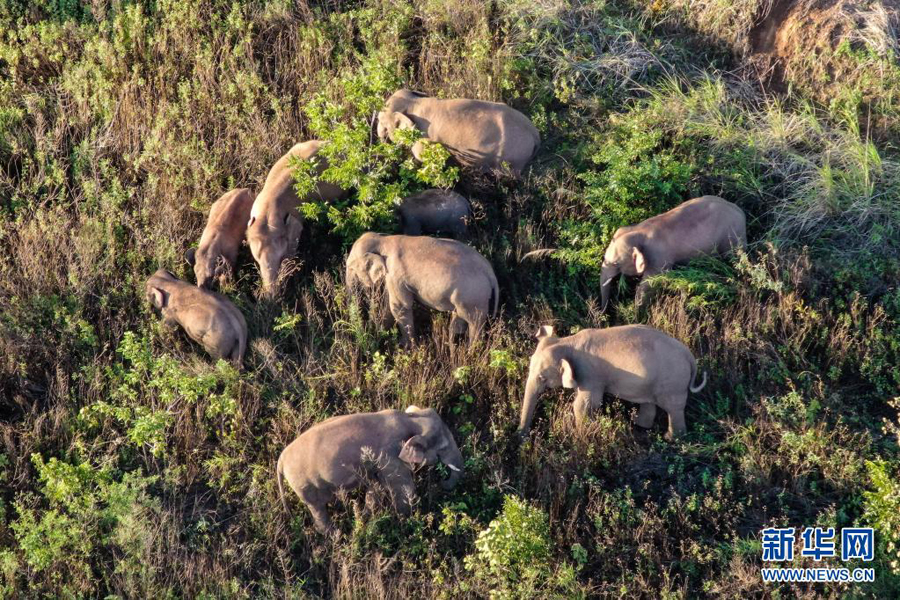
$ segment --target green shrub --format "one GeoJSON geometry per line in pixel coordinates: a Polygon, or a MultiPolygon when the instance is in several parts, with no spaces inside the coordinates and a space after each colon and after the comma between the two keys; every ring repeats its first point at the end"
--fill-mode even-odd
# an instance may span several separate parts
{"type": "Polygon", "coordinates": [[[870,480],[871,490],[864,492],[864,519],[876,530],[876,539],[879,551],[883,554],[884,562],[895,575],[900,575],[900,482],[896,466],[884,460],[866,462],[870,480]]]}
{"type": "Polygon", "coordinates": [[[611,130],[596,137],[590,158],[596,169],[578,176],[585,183],[581,194],[587,219],[561,221],[558,232],[562,242],[561,257],[577,271],[584,271],[598,278],[605,249],[618,227],[634,224],[665,211],[684,200],[695,168],[681,156],[662,130],[652,128],[639,111],[627,115],[615,122],[611,130]]]}
{"type": "Polygon", "coordinates": [[[417,130],[401,132],[399,143],[383,141],[374,136],[374,118],[388,96],[400,87],[401,79],[395,75],[397,68],[383,52],[361,58],[360,66],[345,71],[334,84],[342,93],[337,100],[327,91],[322,91],[311,99],[304,108],[313,137],[330,142],[320,151],[330,166],[318,177],[312,164],[293,161],[296,192],[302,197],[311,192],[319,179],[353,191],[349,198],[333,203],[307,202],[300,207],[306,219],[325,222],[349,244],[366,230],[390,231],[394,226],[394,206],[403,198],[428,187],[450,188],[457,182],[459,169],[448,165],[450,153],[438,144],[426,142],[421,164],[417,165],[409,155],[410,148],[422,135],[417,130]]]}
{"type": "Polygon", "coordinates": [[[38,454],[32,454],[32,460],[42,486],[41,493],[49,508],[43,509],[21,500],[16,502],[17,519],[10,524],[30,575],[45,582],[65,595],[75,596],[92,593],[98,583],[92,572],[92,563],[99,558],[98,554],[115,548],[122,553],[123,562],[136,570],[125,575],[147,576],[138,572],[148,558],[145,553],[152,542],[151,527],[147,517],[160,506],[148,494],[147,489],[156,479],[152,477],[144,477],[139,472],[117,475],[108,468],[98,469],[86,462],[68,463],[53,457],[46,461],[38,454]]]}
{"type": "Polygon", "coordinates": [[[567,562],[559,562],[554,555],[547,514],[542,510],[515,496],[505,496],[501,514],[478,534],[475,544],[476,552],[465,559],[466,568],[470,571],[490,589],[492,598],[578,597],[574,568],[567,562]]]}

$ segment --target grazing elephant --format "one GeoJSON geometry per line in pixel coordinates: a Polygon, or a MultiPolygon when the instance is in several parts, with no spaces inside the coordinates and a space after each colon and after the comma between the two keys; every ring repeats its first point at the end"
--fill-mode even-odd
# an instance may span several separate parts
{"type": "Polygon", "coordinates": [[[468,221],[471,217],[471,208],[468,200],[459,194],[450,190],[430,189],[406,198],[401,201],[398,210],[400,216],[401,226],[405,235],[420,235],[424,233],[446,233],[458,238],[466,238],[468,221]]]}
{"type": "MultiPolygon", "coordinates": [[[[305,198],[299,198],[294,189],[294,180],[288,162],[292,156],[308,161],[317,155],[324,143],[318,139],[297,144],[278,160],[269,172],[262,190],[253,203],[246,234],[252,255],[259,266],[264,292],[273,293],[283,259],[295,256],[303,228],[303,219],[298,210],[299,204],[306,201],[320,200],[330,202],[344,197],[347,193],[334,185],[320,181],[315,191],[305,198]]],[[[318,159],[318,171],[320,175],[327,167],[327,163],[321,155],[318,159]]]]}
{"type": "Polygon", "coordinates": [[[334,529],[326,507],[337,491],[348,491],[363,486],[367,475],[374,475],[388,491],[395,509],[403,515],[409,514],[414,493],[413,470],[420,465],[434,465],[439,459],[451,472],[441,485],[448,491],[455,486],[463,470],[462,456],[448,428],[434,410],[410,406],[405,412],[387,410],[334,417],[315,425],[300,435],[281,452],[276,469],[278,492],[284,507],[288,509],[282,486],[282,476],[311,511],[317,530],[321,533],[329,533],[334,529]]]}
{"type": "Polygon", "coordinates": [[[206,289],[210,288],[214,280],[218,280],[221,285],[234,271],[240,246],[244,239],[254,200],[249,188],[233,189],[220,197],[211,207],[207,223],[200,240],[199,246],[188,250],[185,256],[189,263],[193,266],[198,286],[206,289]]]}
{"type": "Polygon", "coordinates": [[[222,295],[189,284],[176,278],[173,274],[164,269],[160,269],[146,282],[146,295],[151,304],[160,311],[167,326],[181,325],[190,338],[202,345],[213,358],[230,360],[237,366],[241,366],[247,343],[247,328],[245,320],[239,309],[222,295]]]}
{"type": "Polygon", "coordinates": [[[495,274],[489,262],[471,247],[454,240],[402,235],[386,235],[369,232],[364,234],[355,242],[347,259],[346,270],[346,282],[350,292],[358,285],[372,293],[384,283],[390,313],[400,326],[402,344],[408,347],[415,336],[413,317],[413,302],[417,301],[432,309],[453,313],[451,327],[454,333],[461,333],[467,324],[471,343],[479,335],[489,314],[496,314],[499,301],[499,289],[495,274]]]}
{"type": "Polygon", "coordinates": [[[746,248],[746,228],[744,212],[734,204],[715,196],[704,196],[687,201],[667,212],[650,218],[633,226],[619,228],[615,233],[605,253],[601,269],[601,309],[605,310],[609,298],[612,280],[619,274],[642,277],[636,295],[636,304],[640,307],[647,287],[647,278],[669,269],[674,265],[708,254],[725,254],[737,248],[746,248]]]}
{"type": "Polygon", "coordinates": [[[700,385],[694,385],[697,371],[696,361],[687,347],[677,340],[656,329],[642,325],[628,325],[603,329],[585,329],[570,337],[558,338],[551,326],[542,326],[537,333],[538,344],[530,362],[519,428],[520,438],[527,435],[540,394],[547,389],[561,387],[577,390],[573,409],[578,427],[588,413],[599,408],[605,393],[640,404],[636,425],[645,428],[652,427],[658,406],[669,415],[669,437],[685,432],[684,410],[689,392],[696,393],[703,389],[707,381],[706,372],[700,385]]]}
{"type": "MultiPolygon", "coordinates": [[[[381,139],[395,141],[395,130],[417,128],[429,140],[443,144],[461,164],[472,166],[488,171],[501,168],[506,162],[518,176],[535,155],[540,144],[540,135],[530,120],[522,113],[504,104],[470,99],[440,99],[402,88],[391,96],[378,116],[378,134],[381,139]]],[[[419,141],[413,148],[414,157],[421,160],[422,145],[419,141]]]]}

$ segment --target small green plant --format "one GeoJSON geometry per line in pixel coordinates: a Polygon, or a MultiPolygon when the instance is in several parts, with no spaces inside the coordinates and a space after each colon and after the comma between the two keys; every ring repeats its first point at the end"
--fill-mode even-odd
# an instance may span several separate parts
{"type": "Polygon", "coordinates": [[[49,508],[42,510],[18,500],[16,504],[18,518],[10,525],[29,568],[35,573],[49,576],[66,595],[88,595],[98,583],[91,573],[90,561],[102,547],[114,548],[123,553],[123,571],[126,564],[137,572],[141,561],[146,561],[147,540],[133,537],[150,535],[149,511],[158,510],[158,503],[148,495],[147,489],[156,480],[137,473],[130,473],[118,476],[108,469],[98,469],[86,462],[68,463],[53,457],[46,461],[38,453],[31,456],[42,486],[41,492],[49,508]]]}
{"type": "Polygon", "coordinates": [[[478,534],[475,544],[476,552],[465,559],[466,568],[491,589],[491,598],[565,597],[575,593],[574,569],[567,562],[557,565],[554,556],[547,515],[542,510],[515,496],[505,496],[501,514],[478,534]]]}
{"type": "Polygon", "coordinates": [[[870,461],[866,464],[872,489],[863,493],[864,499],[864,518],[875,530],[879,550],[883,553],[884,561],[895,575],[900,575],[900,483],[896,467],[882,460],[870,461]]]}

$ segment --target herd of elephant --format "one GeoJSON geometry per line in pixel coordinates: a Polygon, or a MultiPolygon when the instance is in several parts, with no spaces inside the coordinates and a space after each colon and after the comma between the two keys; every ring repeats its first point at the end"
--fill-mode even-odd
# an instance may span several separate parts
{"type": "MultiPolygon", "coordinates": [[[[324,142],[308,141],[296,145],[273,166],[255,199],[249,189],[230,190],[213,204],[198,247],[186,252],[197,279],[196,287],[160,268],[146,283],[147,298],[170,326],[179,325],[213,357],[230,360],[240,367],[247,345],[246,319],[230,300],[209,289],[233,275],[240,246],[246,240],[260,271],[263,294],[274,294],[282,283],[282,262],[296,253],[304,223],[297,207],[309,200],[331,202],[345,197],[348,192],[322,180],[307,199],[296,196],[289,161],[314,159],[320,174],[328,165],[318,153],[324,142]]],[[[346,284],[350,292],[364,291],[371,299],[385,297],[391,326],[397,324],[404,347],[415,343],[413,306],[418,303],[437,311],[451,312],[451,331],[476,339],[499,306],[499,286],[490,262],[464,242],[472,211],[467,200],[451,190],[430,190],[402,200],[397,209],[404,235],[364,234],[354,243],[346,261],[346,284]],[[460,239],[425,237],[422,233],[445,233],[460,239]]],[[[282,477],[311,511],[317,529],[324,533],[334,529],[325,507],[337,493],[361,487],[374,476],[389,493],[394,509],[403,514],[411,509],[414,469],[441,462],[450,470],[443,486],[453,488],[463,471],[463,458],[449,429],[434,410],[412,406],[403,411],[389,410],[332,417],[306,430],[281,452],[276,469],[279,495],[287,508],[282,487],[282,477]]],[[[519,436],[527,435],[539,396],[547,389],[562,387],[575,390],[574,411],[577,427],[600,406],[605,393],[639,404],[635,425],[651,429],[659,406],[668,414],[670,437],[685,431],[684,411],[689,393],[699,392],[707,382],[706,372],[697,384],[697,362],[686,345],[658,330],[641,324],[585,330],[561,339],[549,325],[540,326],[523,397],[519,436]]],[[[425,141],[443,144],[460,164],[482,171],[505,169],[518,176],[538,151],[541,136],[528,118],[505,104],[466,99],[439,99],[402,89],[391,96],[377,117],[378,137],[396,142],[396,130],[417,128],[425,141]]],[[[687,201],[668,212],[616,231],[601,263],[601,302],[605,310],[613,280],[618,274],[641,278],[635,302],[640,303],[648,278],[701,255],[724,254],[746,246],[745,215],[739,207],[713,195],[687,201]]],[[[411,150],[418,160],[422,149],[421,140],[411,150]]]]}

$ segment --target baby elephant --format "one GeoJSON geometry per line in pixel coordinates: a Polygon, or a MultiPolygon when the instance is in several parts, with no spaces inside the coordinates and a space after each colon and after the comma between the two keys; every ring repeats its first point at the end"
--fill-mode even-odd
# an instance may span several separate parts
{"type": "Polygon", "coordinates": [[[185,256],[194,269],[198,286],[207,290],[215,279],[221,284],[234,272],[239,249],[244,238],[254,199],[249,189],[242,188],[229,191],[218,199],[211,207],[207,223],[197,248],[188,250],[185,256]]]}
{"type": "Polygon", "coordinates": [[[457,238],[466,238],[468,221],[471,217],[471,208],[468,200],[459,194],[450,190],[431,189],[408,197],[401,201],[398,210],[400,217],[401,226],[405,235],[420,235],[424,233],[436,234],[441,233],[449,234],[457,238]]]}
{"type": "Polygon", "coordinates": [[[390,313],[400,326],[401,341],[404,346],[409,346],[415,335],[413,316],[414,301],[418,301],[431,309],[453,313],[451,328],[454,333],[462,333],[467,324],[470,341],[474,341],[481,331],[489,314],[496,314],[499,300],[499,287],[491,264],[473,248],[454,240],[402,235],[386,235],[368,232],[362,235],[353,245],[346,264],[346,283],[350,291],[359,286],[373,293],[383,284],[386,291],[390,313]]]}
{"type": "MultiPolygon", "coordinates": [[[[509,165],[516,175],[520,174],[535,155],[540,144],[540,135],[530,120],[522,113],[504,104],[470,99],[440,99],[402,88],[393,94],[386,102],[384,110],[378,114],[378,134],[381,139],[395,141],[395,130],[417,128],[427,139],[444,145],[460,163],[488,171],[501,168],[504,163],[509,165]]],[[[412,149],[415,157],[421,160],[422,144],[418,142],[412,149]]]]}
{"type": "Polygon", "coordinates": [[[746,228],[744,212],[734,204],[715,196],[704,196],[683,203],[671,210],[632,226],[618,228],[605,252],[601,270],[601,308],[605,309],[609,298],[612,280],[619,274],[642,277],[636,296],[636,305],[641,306],[647,283],[647,278],[669,269],[674,265],[708,254],[723,254],[746,246],[746,228]]]}
{"type": "Polygon", "coordinates": [[[658,406],[669,415],[669,437],[679,435],[685,431],[684,410],[689,392],[696,393],[703,389],[707,380],[705,372],[700,385],[694,385],[697,371],[696,361],[687,347],[677,340],[656,329],[642,325],[628,325],[603,329],[585,329],[570,337],[557,338],[552,326],[542,326],[537,333],[538,344],[530,362],[518,434],[524,438],[528,433],[538,398],[546,389],[562,387],[576,390],[574,409],[576,425],[580,426],[589,412],[599,409],[605,393],[639,404],[636,425],[645,428],[652,427],[658,406]]]}
{"type": "Polygon", "coordinates": [[[367,475],[375,476],[388,491],[395,509],[403,515],[409,514],[414,493],[413,470],[420,465],[434,465],[439,459],[451,472],[442,485],[447,491],[455,486],[463,470],[462,456],[449,430],[434,410],[411,406],[404,412],[390,410],[333,417],[310,428],[285,448],[278,459],[276,471],[279,495],[286,511],[288,509],[282,486],[282,474],[294,491],[311,511],[317,531],[328,534],[334,528],[325,507],[338,491],[348,491],[363,486],[367,475]]]}
{"type": "Polygon", "coordinates": [[[161,268],[146,282],[146,294],[150,303],[160,311],[167,326],[181,325],[190,338],[202,345],[213,358],[230,360],[237,366],[241,366],[247,343],[247,326],[242,314],[234,304],[219,294],[196,287],[178,279],[167,270],[161,268]]]}

